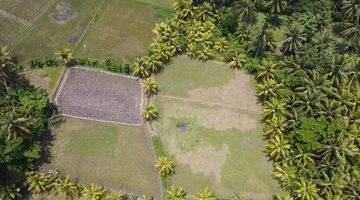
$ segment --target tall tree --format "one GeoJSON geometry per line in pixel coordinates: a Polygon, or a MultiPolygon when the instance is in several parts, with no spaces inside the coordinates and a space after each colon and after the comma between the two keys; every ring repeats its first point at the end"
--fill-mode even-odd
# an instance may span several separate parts
{"type": "Polygon", "coordinates": [[[153,78],[148,78],[142,81],[142,87],[145,94],[149,97],[152,95],[156,94],[158,91],[159,90],[157,84],[153,78]]]}
{"type": "Polygon", "coordinates": [[[157,159],[157,164],[155,166],[158,170],[161,175],[165,177],[171,175],[175,172],[175,166],[174,161],[173,161],[166,157],[162,156],[157,159]]]}
{"type": "Polygon", "coordinates": [[[248,24],[254,22],[254,21],[256,17],[256,9],[255,4],[253,0],[239,0],[235,1],[235,8],[239,13],[239,20],[248,24]]]}
{"type": "Polygon", "coordinates": [[[149,102],[147,106],[143,109],[143,115],[146,120],[150,121],[154,120],[158,118],[158,112],[156,107],[154,103],[153,102],[149,102]]]}
{"type": "Polygon", "coordinates": [[[215,194],[207,187],[203,188],[199,190],[194,198],[194,200],[216,200],[215,194]]]}
{"type": "Polygon", "coordinates": [[[10,110],[9,112],[1,113],[0,118],[0,128],[6,131],[7,137],[9,139],[13,139],[18,137],[16,136],[20,136],[26,139],[30,139],[31,137],[31,132],[26,126],[26,125],[31,119],[30,117],[26,118],[20,117],[16,115],[14,110],[10,110]]]}
{"type": "Polygon", "coordinates": [[[107,193],[102,186],[97,186],[93,184],[92,183],[90,187],[84,187],[84,190],[82,191],[83,195],[84,196],[86,200],[101,200],[106,198],[107,194],[107,193]]]}
{"type": "Polygon", "coordinates": [[[272,14],[276,14],[275,15],[284,13],[287,7],[287,1],[285,0],[271,0],[265,5],[271,8],[270,9],[270,10],[272,14]]]}
{"type": "Polygon", "coordinates": [[[282,53],[285,55],[294,55],[296,51],[301,44],[305,39],[305,36],[301,31],[299,27],[300,26],[296,24],[289,27],[288,28],[284,34],[285,36],[285,40],[281,48],[282,53]]]}
{"type": "Polygon", "coordinates": [[[167,195],[166,199],[169,200],[185,200],[186,194],[185,190],[180,186],[179,187],[175,186],[173,186],[170,188],[171,189],[167,191],[167,195]]]}

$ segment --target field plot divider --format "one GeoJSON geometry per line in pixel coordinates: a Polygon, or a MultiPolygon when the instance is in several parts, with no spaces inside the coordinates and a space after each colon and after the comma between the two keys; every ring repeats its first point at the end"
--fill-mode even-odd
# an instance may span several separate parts
{"type": "Polygon", "coordinates": [[[31,31],[35,25],[42,17],[42,16],[46,14],[50,8],[54,6],[62,0],[56,0],[58,1],[54,1],[54,3],[48,5],[48,7],[44,9],[42,13],[39,15],[37,17],[34,22],[32,22],[31,26],[30,26],[25,30],[21,33],[20,33],[19,37],[18,37],[12,41],[11,42],[8,46],[7,48],[8,50],[15,46],[19,41],[25,37],[27,33],[31,31]]]}
{"type": "Polygon", "coordinates": [[[85,30],[80,39],[75,46],[74,51],[73,49],[73,53],[75,56],[82,43],[84,39],[85,38],[92,27],[93,26],[94,26],[99,17],[108,4],[109,0],[103,0],[101,4],[97,10],[95,14],[90,21],[85,30]]]}

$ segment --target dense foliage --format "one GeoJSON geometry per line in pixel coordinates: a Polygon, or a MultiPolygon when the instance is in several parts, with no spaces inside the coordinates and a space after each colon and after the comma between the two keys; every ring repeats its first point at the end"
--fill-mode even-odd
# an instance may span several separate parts
{"type": "Polygon", "coordinates": [[[41,156],[42,150],[42,139],[44,135],[48,130],[48,119],[51,114],[51,108],[47,97],[42,90],[35,89],[25,83],[21,76],[16,72],[16,68],[5,51],[2,51],[0,57],[1,76],[0,95],[0,199],[13,199],[18,197],[22,184],[25,179],[25,173],[35,168],[37,162],[41,156]]]}

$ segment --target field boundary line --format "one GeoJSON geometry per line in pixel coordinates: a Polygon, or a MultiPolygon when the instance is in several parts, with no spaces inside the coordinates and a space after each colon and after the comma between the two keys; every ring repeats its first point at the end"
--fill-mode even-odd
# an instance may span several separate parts
{"type": "Polygon", "coordinates": [[[18,42],[24,38],[27,34],[27,33],[31,31],[38,22],[48,11],[51,7],[55,6],[58,2],[62,1],[63,0],[58,0],[51,3],[45,8],[44,9],[42,13],[38,15],[36,19],[32,22],[31,26],[27,29],[20,33],[20,35],[15,39],[7,46],[7,50],[9,50],[13,47],[18,44],[18,42]]]}
{"type": "Polygon", "coordinates": [[[94,16],[91,19],[85,30],[80,39],[76,44],[73,51],[73,55],[75,56],[84,40],[89,32],[90,32],[90,30],[95,24],[99,17],[102,13],[105,8],[107,7],[109,0],[103,0],[96,12],[94,16]]]}
{"type": "Polygon", "coordinates": [[[214,102],[202,101],[196,99],[188,98],[178,97],[167,95],[158,95],[158,97],[168,99],[183,101],[186,101],[200,104],[210,106],[216,106],[220,107],[233,109],[238,110],[255,113],[261,113],[261,111],[253,110],[239,107],[233,106],[231,106],[224,104],[214,102]]]}

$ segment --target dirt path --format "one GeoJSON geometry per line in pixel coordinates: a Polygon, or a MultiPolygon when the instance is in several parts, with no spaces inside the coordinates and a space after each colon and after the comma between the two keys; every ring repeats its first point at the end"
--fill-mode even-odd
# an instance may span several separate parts
{"type": "Polygon", "coordinates": [[[201,105],[214,106],[226,108],[243,111],[255,113],[261,114],[259,113],[262,113],[256,110],[252,110],[239,107],[231,106],[224,104],[212,102],[202,101],[196,99],[186,98],[172,96],[166,95],[158,95],[158,97],[166,99],[169,99],[183,101],[191,102],[201,104],[201,105]]]}
{"type": "MultiPolygon", "coordinates": [[[[152,156],[154,163],[153,163],[155,167],[157,156],[154,149],[151,139],[151,135],[146,124],[144,123],[142,127],[143,127],[145,138],[146,136],[146,142],[149,150],[152,156]]],[[[155,172],[156,173],[155,175],[157,180],[156,180],[158,187],[158,195],[157,199],[160,200],[164,200],[164,193],[163,188],[162,179],[159,173],[155,172]]]]}

